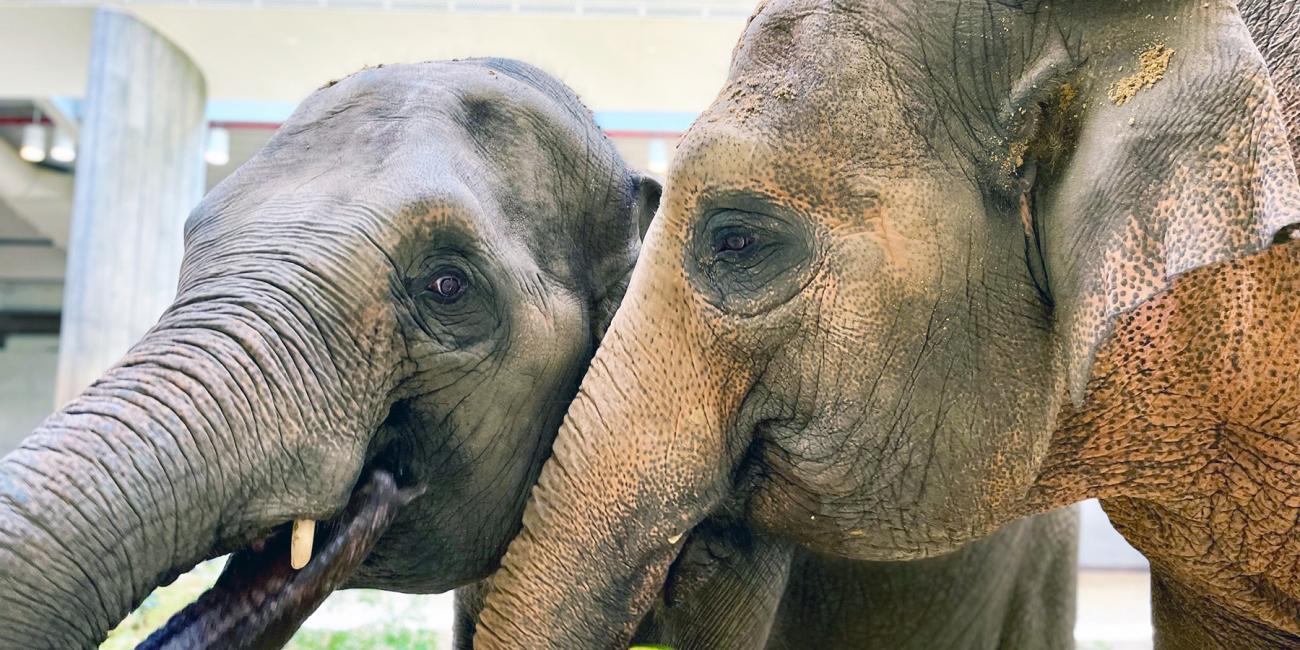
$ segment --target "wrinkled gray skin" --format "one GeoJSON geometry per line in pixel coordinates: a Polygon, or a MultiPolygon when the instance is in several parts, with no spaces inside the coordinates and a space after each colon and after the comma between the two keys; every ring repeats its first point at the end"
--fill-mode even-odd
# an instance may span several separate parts
{"type": "Polygon", "coordinates": [[[1272,80],[1289,127],[1293,151],[1300,155],[1300,3],[1293,0],[1240,0],[1239,7],[1243,18],[1270,69],[1272,80]]]}
{"type": "MultiPolygon", "coordinates": [[[[1284,118],[1267,69],[1233,1],[771,0],[759,6],[735,49],[728,83],[679,145],[663,199],[624,299],[565,421],[480,616],[476,642],[480,648],[617,647],[632,637],[662,590],[702,584],[687,561],[723,527],[750,532],[718,578],[752,586],[755,602],[771,575],[790,575],[798,558],[788,547],[858,562],[939,557],[1023,517],[1092,496],[1096,475],[1074,474],[1071,490],[1039,486],[1060,419],[1082,403],[1095,358],[1118,318],[1163,291],[1182,273],[1265,251],[1280,231],[1300,220],[1299,191],[1284,118]]],[[[1113,473],[1163,465],[1144,449],[1118,444],[1096,454],[1124,461],[1113,473]]],[[[1177,558],[1195,558],[1200,551],[1189,539],[1177,558]]],[[[1186,626],[1219,624],[1184,616],[1186,626]]]]}
{"type": "Polygon", "coordinates": [[[955,649],[1074,649],[1077,522],[1073,509],[1015,522],[993,536],[967,545],[949,555],[906,562],[873,563],[823,557],[804,551],[796,553],[789,568],[790,579],[766,647],[781,650],[808,648],[955,649]],[[830,592],[819,588],[826,585],[844,585],[830,592]]]}
{"type": "Polygon", "coordinates": [[[665,599],[658,601],[635,635],[637,642],[659,643],[678,649],[742,648],[799,649],[805,648],[978,649],[1016,648],[1063,649],[1074,648],[1077,517],[1072,508],[1014,522],[999,532],[940,557],[900,562],[864,562],[826,556],[771,539],[756,540],[736,525],[718,526],[715,520],[696,529],[673,568],[665,599]]]}
{"type": "Polygon", "coordinates": [[[0,647],[92,647],[153,589],[201,560],[251,546],[298,519],[335,517],[370,469],[385,469],[402,486],[423,486],[424,493],[403,509],[347,586],[437,593],[487,576],[518,527],[524,500],[636,256],[640,224],[653,213],[658,185],[629,171],[571,91],[533,67],[503,59],[393,66],[359,72],[311,95],[263,150],[207,196],[188,219],[178,296],[153,329],[113,368],[0,461],[0,647]]]}

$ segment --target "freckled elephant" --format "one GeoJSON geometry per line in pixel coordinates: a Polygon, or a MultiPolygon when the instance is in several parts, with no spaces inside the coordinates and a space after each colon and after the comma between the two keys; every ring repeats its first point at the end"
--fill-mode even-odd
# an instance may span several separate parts
{"type": "Polygon", "coordinates": [[[92,647],[155,587],[206,558],[236,552],[217,586],[148,643],[152,647],[268,645],[283,641],[334,586],[357,586],[412,592],[441,592],[489,575],[517,528],[527,494],[600,335],[622,293],[639,246],[639,230],[657,205],[658,184],[629,171],[571,90],[533,67],[504,59],[369,68],[313,93],[260,153],[205,198],[189,219],[177,299],[121,361],[0,461],[0,647],[92,647]],[[298,573],[289,568],[290,521],[321,520],[314,558],[298,573]]]}
{"type": "Polygon", "coordinates": [[[1300,216],[1300,194],[1283,111],[1264,62],[1233,1],[879,1],[775,0],[760,4],[735,50],[728,83],[682,141],[628,292],[570,410],[480,617],[479,647],[615,647],[630,638],[661,587],[681,582],[685,555],[723,519],[752,532],[749,553],[763,565],[791,562],[783,547],[849,560],[902,560],[943,554],[1021,517],[1099,496],[1119,528],[1152,561],[1155,624],[1160,647],[1300,647],[1300,478],[1300,394],[1295,383],[1294,319],[1300,287],[1300,245],[1287,242],[1300,216]]]}

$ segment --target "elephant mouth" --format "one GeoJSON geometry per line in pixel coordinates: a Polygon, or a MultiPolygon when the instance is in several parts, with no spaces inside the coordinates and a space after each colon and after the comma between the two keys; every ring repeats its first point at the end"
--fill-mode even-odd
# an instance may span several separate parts
{"type": "Polygon", "coordinates": [[[375,469],[352,495],[343,513],[331,520],[322,522],[314,544],[318,550],[300,570],[291,567],[291,524],[280,526],[271,535],[232,555],[215,585],[144,641],[137,649],[216,647],[223,648],[263,648],[284,646],[307,617],[362,564],[397,516],[399,510],[423,492],[423,488],[399,488],[390,473],[375,469]]]}

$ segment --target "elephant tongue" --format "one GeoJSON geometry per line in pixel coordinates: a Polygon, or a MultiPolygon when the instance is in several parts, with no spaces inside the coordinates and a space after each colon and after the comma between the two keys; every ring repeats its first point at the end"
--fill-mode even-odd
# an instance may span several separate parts
{"type": "Polygon", "coordinates": [[[390,474],[378,469],[371,474],[366,485],[354,493],[343,514],[325,525],[326,544],[301,571],[290,568],[288,528],[279,531],[263,544],[233,554],[215,585],[144,641],[137,649],[216,647],[221,648],[279,648],[287,642],[305,619],[356,570],[394,519],[399,509],[421,493],[424,489],[399,489],[390,474]]]}

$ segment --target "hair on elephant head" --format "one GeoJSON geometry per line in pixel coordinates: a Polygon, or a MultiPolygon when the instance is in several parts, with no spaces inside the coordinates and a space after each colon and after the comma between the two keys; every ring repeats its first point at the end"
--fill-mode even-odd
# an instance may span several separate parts
{"type": "Polygon", "coordinates": [[[217,587],[183,618],[203,629],[177,624],[154,641],[159,645],[266,643],[291,633],[302,612],[335,586],[366,586],[412,592],[442,592],[488,575],[517,529],[526,497],[640,248],[639,228],[656,209],[658,183],[629,171],[573,92],[538,69],[510,60],[485,59],[382,67],[359,72],[314,92],[259,153],[206,197],[187,222],[184,260],[176,301],[125,358],[0,462],[0,646],[91,647],[150,590],[203,559],[238,550],[217,587]],[[300,521],[295,551],[311,549],[308,521],[319,520],[318,555],[301,573],[289,570],[290,522],[300,521]],[[285,583],[298,590],[296,603],[269,603],[285,583]],[[224,623],[203,611],[228,613],[224,623]]]}
{"type": "MultiPolygon", "coordinates": [[[[1087,489],[1038,501],[1036,487],[1060,419],[1085,400],[1096,356],[1122,316],[1167,289],[1179,274],[1264,251],[1282,228],[1300,220],[1296,178],[1283,117],[1265,65],[1232,1],[1058,2],[772,0],[759,4],[735,49],[728,84],[680,143],[664,196],[627,294],[568,415],[483,612],[478,638],[484,647],[612,647],[630,636],[696,528],[720,512],[737,513],[751,529],[821,553],[862,560],[914,559],[947,552],[1027,513],[1089,496],[1087,489]]],[[[1125,466],[1159,468],[1159,453],[1125,466]]],[[[1118,443],[1096,453],[1121,453],[1118,443]]]]}

